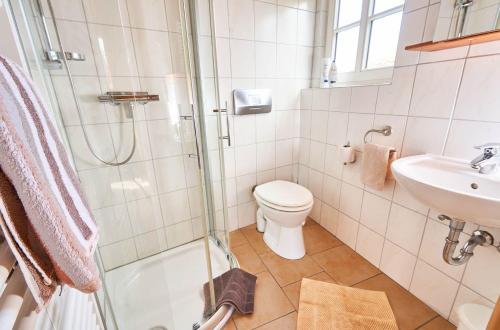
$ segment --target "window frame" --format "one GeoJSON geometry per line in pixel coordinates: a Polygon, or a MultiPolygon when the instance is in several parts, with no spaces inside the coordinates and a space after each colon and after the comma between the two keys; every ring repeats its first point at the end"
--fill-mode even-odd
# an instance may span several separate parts
{"type": "Polygon", "coordinates": [[[339,28],[338,26],[339,10],[339,5],[341,0],[330,0],[330,4],[328,9],[327,34],[325,53],[325,57],[335,58],[336,48],[336,39],[338,33],[354,27],[359,26],[359,30],[355,70],[351,72],[338,72],[338,83],[343,84],[355,83],[363,84],[386,83],[390,82],[392,77],[394,66],[385,67],[370,69],[366,68],[369,52],[372,27],[374,21],[391,15],[399,12],[404,13],[404,2],[399,6],[371,15],[376,0],[362,0],[361,16],[359,20],[339,28]]]}

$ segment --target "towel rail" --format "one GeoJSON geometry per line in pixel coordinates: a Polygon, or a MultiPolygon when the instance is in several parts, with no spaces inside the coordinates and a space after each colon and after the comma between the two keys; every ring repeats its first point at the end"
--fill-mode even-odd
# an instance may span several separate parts
{"type": "Polygon", "coordinates": [[[363,140],[365,144],[368,143],[367,140],[367,136],[371,133],[377,133],[381,134],[385,136],[390,136],[392,133],[392,127],[388,125],[386,126],[385,126],[380,129],[371,129],[366,132],[364,136],[363,140]]]}
{"type": "Polygon", "coordinates": [[[82,293],[74,289],[67,287],[63,288],[61,296],[55,294],[49,305],[40,312],[36,312],[36,304],[13,255],[0,230],[0,330],[14,329],[19,330],[43,330],[68,329],[103,330],[104,326],[98,311],[97,303],[92,295],[82,293]]]}

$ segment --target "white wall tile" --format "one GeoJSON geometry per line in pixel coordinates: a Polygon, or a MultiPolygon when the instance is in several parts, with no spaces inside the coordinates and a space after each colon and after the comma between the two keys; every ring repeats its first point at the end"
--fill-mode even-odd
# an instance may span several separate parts
{"type": "Polygon", "coordinates": [[[276,77],[277,71],[277,55],[276,44],[267,42],[255,42],[256,61],[256,77],[261,78],[272,78],[276,77]]]}
{"type": "Polygon", "coordinates": [[[328,116],[327,141],[330,144],[341,146],[345,145],[346,141],[347,132],[348,124],[348,114],[340,112],[330,112],[328,116]]]}
{"type": "Polygon", "coordinates": [[[361,210],[363,195],[363,190],[357,187],[351,185],[347,183],[342,183],[341,189],[340,206],[340,211],[341,211],[356,220],[359,219],[361,210]]]}
{"type": "Polygon", "coordinates": [[[295,44],[297,41],[297,36],[298,10],[288,7],[278,6],[277,13],[277,43],[295,44]]]}
{"type": "Polygon", "coordinates": [[[413,85],[413,81],[415,76],[416,69],[415,65],[406,67],[395,68],[393,74],[391,85],[384,85],[379,87],[376,109],[376,113],[385,114],[404,115],[408,114],[413,85]]]}
{"type": "Polygon", "coordinates": [[[255,46],[253,41],[231,39],[230,43],[231,51],[231,70],[233,78],[255,78],[255,46]]]}
{"type": "Polygon", "coordinates": [[[291,165],[293,161],[293,139],[288,139],[286,140],[280,140],[276,142],[276,166],[278,167],[287,165],[291,165]]]}
{"type": "Polygon", "coordinates": [[[426,118],[408,117],[406,132],[403,144],[402,156],[417,155],[426,153],[439,154],[443,148],[448,124],[448,120],[442,119],[426,118]]]}
{"type": "Polygon", "coordinates": [[[320,224],[331,233],[336,236],[339,219],[339,214],[338,210],[332,207],[331,207],[327,204],[323,203],[321,209],[321,215],[320,224]]]}
{"type": "Polygon", "coordinates": [[[490,56],[467,59],[464,71],[463,80],[460,89],[455,112],[455,118],[460,119],[499,121],[500,115],[495,111],[500,105],[500,96],[496,87],[497,82],[497,78],[500,73],[500,55],[490,56]]]}
{"type": "Polygon", "coordinates": [[[336,236],[343,242],[347,245],[353,249],[355,249],[357,238],[358,229],[359,223],[353,219],[343,213],[339,213],[339,219],[336,236]]]}
{"type": "Polygon", "coordinates": [[[312,111],[311,118],[311,139],[317,141],[322,142],[326,142],[328,131],[328,117],[329,113],[325,111],[312,111]]]}
{"type": "Polygon", "coordinates": [[[417,70],[410,109],[410,114],[416,116],[449,118],[452,111],[461,77],[464,60],[455,61],[441,62],[432,64],[420,65],[417,70]]]}
{"type": "Polygon", "coordinates": [[[341,181],[335,178],[325,175],[324,178],[323,194],[322,197],[325,202],[329,205],[339,210],[340,204],[340,195],[341,181]]]}
{"type": "Polygon", "coordinates": [[[410,289],[412,293],[439,313],[446,318],[447,318],[451,310],[456,293],[457,293],[459,283],[421,261],[418,261],[415,270],[410,289]]]}
{"type": "Polygon", "coordinates": [[[417,260],[416,257],[394,244],[387,240],[385,240],[380,266],[380,269],[404,288],[409,289],[414,268],[417,260]]]}
{"type": "Polygon", "coordinates": [[[349,110],[351,99],[351,94],[352,88],[331,88],[330,91],[329,109],[332,111],[348,112],[349,110]]]}
{"type": "Polygon", "coordinates": [[[256,172],[256,145],[247,145],[249,146],[237,147],[235,149],[235,170],[236,176],[239,176],[256,172]]]}
{"type": "Polygon", "coordinates": [[[273,4],[265,3],[257,1],[254,2],[255,6],[255,39],[261,41],[276,42],[277,16],[277,6],[273,4]]]}
{"type": "Polygon", "coordinates": [[[391,210],[390,212],[386,237],[401,247],[417,256],[426,223],[426,217],[420,214],[400,206],[396,204],[392,204],[391,210]]]}
{"type": "Polygon", "coordinates": [[[276,142],[271,142],[261,143],[257,144],[257,171],[263,171],[273,169],[276,167],[276,142]]]}
{"type": "Polygon", "coordinates": [[[250,0],[232,0],[228,1],[229,25],[230,34],[231,38],[245,39],[250,40],[254,38],[254,1],[250,0]]]}
{"type": "Polygon", "coordinates": [[[350,112],[361,113],[374,113],[377,99],[378,91],[379,86],[367,86],[363,87],[353,87],[352,90],[350,108],[350,112]]]}
{"type": "MultiPolygon", "coordinates": [[[[190,200],[188,196],[188,191],[185,189],[173,192],[162,195],[159,196],[160,200],[160,204],[165,225],[170,225],[181,222],[187,220],[191,218],[190,205],[190,200]]],[[[193,210],[196,216],[200,216],[199,211],[199,203],[198,206],[194,205],[195,209],[193,210]]],[[[200,194],[201,192],[198,188],[190,195],[192,200],[194,197],[194,193],[200,194]]]]}
{"type": "Polygon", "coordinates": [[[135,28],[140,28],[156,30],[167,30],[167,24],[165,6],[165,2],[161,0],[127,0],[127,6],[129,13],[130,21],[130,25],[135,28]]]}
{"type": "Polygon", "coordinates": [[[166,235],[168,248],[172,248],[179,245],[189,242],[193,239],[193,230],[191,221],[185,221],[171,226],[165,227],[165,233],[166,235]]]}
{"type": "Polygon", "coordinates": [[[181,189],[186,187],[185,174],[183,161],[183,157],[172,157],[159,159],[154,161],[154,165],[155,169],[158,187],[158,193],[164,193],[169,192],[181,189]]]}
{"type": "Polygon", "coordinates": [[[367,192],[366,191],[363,198],[363,202],[361,212],[360,222],[367,227],[379,234],[385,236],[386,232],[390,209],[391,205],[390,201],[367,192]]]}
{"type": "Polygon", "coordinates": [[[357,238],[356,251],[357,252],[375,266],[379,267],[382,251],[384,244],[384,237],[372,231],[366,227],[360,224],[357,238]]]}

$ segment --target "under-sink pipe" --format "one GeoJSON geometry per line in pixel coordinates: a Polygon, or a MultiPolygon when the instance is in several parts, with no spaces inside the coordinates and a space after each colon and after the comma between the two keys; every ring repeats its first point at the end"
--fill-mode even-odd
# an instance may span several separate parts
{"type": "Polygon", "coordinates": [[[473,251],[478,245],[483,246],[487,246],[492,245],[494,240],[491,234],[482,230],[477,230],[473,232],[471,237],[460,250],[459,256],[454,256],[456,248],[459,243],[459,237],[465,226],[465,222],[463,221],[452,219],[445,215],[441,215],[438,217],[440,221],[449,220],[450,222],[449,226],[450,230],[445,242],[446,241],[443,251],[443,258],[448,264],[457,266],[465,263],[474,255],[473,251]]]}

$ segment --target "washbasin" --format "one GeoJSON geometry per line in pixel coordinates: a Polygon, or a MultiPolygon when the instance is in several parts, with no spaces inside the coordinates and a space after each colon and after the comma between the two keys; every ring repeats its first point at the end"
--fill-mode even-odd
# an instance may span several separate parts
{"type": "Polygon", "coordinates": [[[427,154],[402,158],[395,161],[391,167],[397,182],[419,201],[436,210],[452,218],[485,226],[494,227],[500,227],[500,172],[488,174],[481,174],[470,166],[469,161],[435,155],[427,154]]]}

